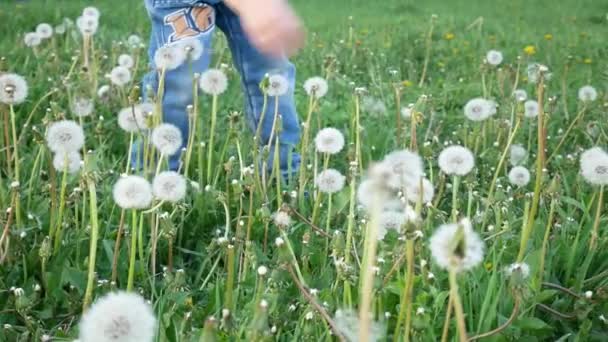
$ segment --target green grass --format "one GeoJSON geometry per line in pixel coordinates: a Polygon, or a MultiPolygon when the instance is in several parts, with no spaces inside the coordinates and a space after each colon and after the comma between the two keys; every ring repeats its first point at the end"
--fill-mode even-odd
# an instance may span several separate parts
{"type": "MultiPolygon", "coordinates": [[[[325,196],[317,224],[338,232],[327,244],[302,217],[292,214],[293,225],[285,229],[307,288],[319,290],[314,298],[333,317],[337,309],[358,309],[363,296],[359,291],[360,264],[370,242],[365,240],[367,213],[351,205],[350,183],[360,184],[365,174],[349,174],[349,162],[354,159],[357,128],[360,132],[362,170],[392,151],[411,145],[410,123],[402,137],[396,140],[394,85],[402,85],[401,106],[414,102],[421,119],[417,129],[417,141],[427,175],[436,187],[435,205],[421,208],[423,220],[403,234],[392,232],[378,245],[378,275],[374,280],[373,313],[384,339],[392,341],[407,281],[413,279],[411,341],[440,341],[449,293],[448,273],[434,265],[427,242],[437,226],[450,222],[452,202],[451,181],[441,174],[436,159],[445,144],[464,144],[477,150],[475,171],[464,177],[456,197],[463,216],[477,217],[474,229],[487,241],[483,263],[458,278],[469,336],[489,331],[507,322],[514,305],[513,294],[522,298],[519,313],[502,332],[482,341],[605,341],[608,331],[608,277],[608,236],[604,203],[599,220],[598,250],[588,248],[596,213],[598,191],[579,176],[579,152],[595,146],[607,147],[608,4],[597,1],[482,1],[401,1],[293,0],[308,30],[308,45],[294,60],[298,70],[296,104],[303,121],[310,101],[301,86],[306,78],[317,75],[328,76],[330,91],[315,110],[311,133],[329,125],[345,133],[346,150],[331,158],[330,166],[347,175],[347,187],[333,196],[332,211],[328,211],[325,196]],[[507,140],[512,112],[523,110],[512,102],[511,91],[517,74],[520,87],[536,97],[536,86],[528,82],[525,67],[532,62],[546,63],[553,75],[545,86],[547,150],[549,156],[578,112],[584,111],[555,158],[548,162],[539,187],[535,189],[537,137],[537,122],[526,118],[514,140],[531,152],[525,165],[532,172],[532,182],[522,190],[508,187],[509,160],[499,170],[498,184],[484,226],[481,222],[491,182],[507,140]],[[531,266],[531,278],[519,281],[508,278],[502,269],[516,261],[526,220],[525,209],[536,189],[540,197],[537,219],[533,221],[523,260],[531,266]],[[485,92],[499,104],[498,113],[482,127],[465,119],[461,110],[468,100],[485,92]],[[364,97],[383,100],[387,113],[361,112],[361,127],[355,128],[355,87],[367,88],[364,97]],[[414,274],[407,273],[403,236],[412,238],[415,229],[425,236],[414,241],[414,274]],[[502,50],[505,60],[499,71],[481,65],[489,49],[502,50]],[[601,96],[587,107],[577,100],[577,90],[590,83],[601,96]],[[355,217],[351,251],[344,254],[350,214],[355,217]],[[337,269],[326,248],[335,256],[350,259],[347,269],[337,269]],[[429,45],[428,72],[422,86],[418,86],[429,45]],[[430,45],[427,40],[432,15],[437,15],[430,45]],[[546,254],[541,253],[547,225],[549,229],[546,254]],[[531,45],[537,52],[531,56],[523,51],[531,45]]],[[[125,166],[129,137],[116,126],[116,113],[128,104],[124,92],[106,102],[97,101],[94,116],[86,119],[87,148],[94,150],[85,171],[68,177],[62,244],[50,258],[41,257],[53,218],[57,218],[61,174],[53,172],[43,138],[46,125],[61,118],[73,118],[68,105],[75,95],[90,91],[91,85],[77,63],[69,83],[62,83],[81,47],[78,33],[43,43],[36,54],[23,44],[23,36],[41,22],[58,23],[65,17],[76,18],[89,1],[29,1],[18,5],[6,0],[0,3],[0,56],[6,57],[1,68],[26,77],[31,89],[26,103],[15,107],[18,133],[22,133],[20,202],[23,220],[19,226],[4,209],[11,207],[11,179],[6,156],[8,136],[0,128],[0,233],[7,231],[11,245],[0,249],[0,324],[0,341],[39,341],[45,333],[60,341],[76,339],[87,283],[92,210],[86,186],[95,181],[99,227],[94,298],[127,285],[129,235],[122,239],[116,284],[108,283],[121,212],[112,199],[112,188],[125,166]],[[24,288],[25,296],[16,297],[12,288],[24,288]],[[31,112],[31,126],[23,126],[31,112]],[[54,87],[58,91],[43,98],[54,87]]],[[[161,221],[156,276],[137,263],[135,288],[151,301],[159,321],[157,341],[224,341],[333,341],[324,318],[310,304],[288,271],[294,264],[290,253],[273,245],[280,232],[270,218],[279,208],[275,189],[248,191],[252,178],[230,184],[241,176],[238,163],[227,158],[237,155],[237,140],[246,165],[254,162],[252,136],[241,118],[231,136],[226,112],[243,110],[237,72],[229,67],[230,91],[221,97],[214,158],[219,180],[214,191],[197,191],[191,186],[185,202],[146,214],[143,257],[150,258],[149,235],[153,220],[164,210],[174,214],[161,221]],[[226,208],[236,259],[234,263],[222,237],[226,221],[226,208]],[[176,272],[163,272],[171,249],[176,272]],[[255,275],[259,264],[269,267],[267,278],[255,275]],[[225,306],[231,306],[232,318],[221,319],[225,306]],[[219,324],[210,324],[204,335],[204,322],[214,316],[219,324]],[[248,223],[252,223],[250,241],[245,242],[248,223]],[[259,307],[262,298],[270,304],[265,310],[259,307]],[[234,284],[227,279],[236,271],[234,284]]],[[[150,30],[141,0],[107,1],[97,4],[102,13],[100,32],[95,36],[99,77],[110,71],[116,56],[129,50],[118,42],[134,33],[146,38],[150,30]]],[[[285,201],[307,219],[313,212],[312,198],[294,200],[285,195],[285,201]]],[[[211,99],[201,95],[199,116],[207,142],[211,99]]],[[[229,64],[224,41],[219,38],[216,61],[229,64]]],[[[190,170],[191,179],[205,185],[196,162],[190,170]]],[[[450,341],[457,341],[456,321],[450,320],[450,341]]],[[[0,107],[1,128],[9,107],[0,107]]],[[[315,186],[309,179],[305,189],[312,194],[315,186]]],[[[404,340],[404,323],[395,341],[404,340]]],[[[297,190],[293,183],[282,190],[297,190]]],[[[143,76],[143,64],[136,77],[143,76]]]]}

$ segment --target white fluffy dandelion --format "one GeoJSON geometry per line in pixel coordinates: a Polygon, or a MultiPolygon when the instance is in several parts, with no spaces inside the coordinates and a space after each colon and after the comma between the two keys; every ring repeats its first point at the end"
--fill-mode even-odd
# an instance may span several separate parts
{"type": "Polygon", "coordinates": [[[47,39],[53,36],[53,28],[50,24],[46,23],[42,23],[36,26],[36,33],[43,39],[47,39]]]}
{"type": "Polygon", "coordinates": [[[132,56],[128,54],[121,54],[118,58],[118,65],[126,68],[131,69],[134,65],[135,64],[134,60],[132,56]]]}
{"type": "Polygon", "coordinates": [[[93,305],[83,316],[79,326],[79,342],[151,342],[154,340],[156,328],[156,319],[152,309],[141,296],[134,293],[120,292],[108,294],[95,302],[93,305]]]}
{"type": "Polygon", "coordinates": [[[487,63],[491,65],[496,66],[502,63],[503,59],[503,55],[502,52],[495,50],[489,50],[486,55],[486,59],[487,63]]]}
{"type": "MultiPolygon", "coordinates": [[[[336,326],[339,331],[348,342],[359,342],[359,337],[360,321],[357,313],[350,310],[336,310],[334,319],[336,326]]],[[[368,342],[375,342],[382,341],[386,332],[384,325],[378,322],[372,322],[370,329],[368,342]]]]}
{"type": "Polygon", "coordinates": [[[76,24],[81,34],[86,35],[93,35],[97,32],[99,24],[98,18],[97,18],[93,16],[81,16],[76,19],[76,24]]]}
{"type": "Polygon", "coordinates": [[[143,177],[131,175],[132,176],[121,177],[115,184],[113,190],[113,197],[116,204],[123,209],[144,209],[150,206],[153,198],[152,188],[149,182],[143,177]]]}
{"type": "Polygon", "coordinates": [[[120,110],[118,116],[118,123],[121,128],[127,132],[137,132],[147,128],[146,115],[142,109],[142,105],[138,105],[133,107],[126,107],[120,110]]]}
{"type": "Polygon", "coordinates": [[[398,211],[383,211],[380,216],[379,221],[377,235],[377,240],[383,240],[389,230],[393,230],[397,232],[401,232],[401,227],[405,224],[407,219],[406,215],[402,212],[398,211]]]}
{"type": "Polygon", "coordinates": [[[81,126],[74,121],[68,120],[62,120],[51,124],[47,130],[46,139],[49,149],[55,153],[63,153],[77,151],[83,147],[85,140],[84,132],[81,126]]]}
{"type": "Polygon", "coordinates": [[[139,47],[142,43],[142,41],[141,37],[135,34],[131,34],[127,39],[127,43],[131,48],[135,48],[139,47]]]}
{"type": "Polygon", "coordinates": [[[464,113],[467,118],[472,121],[483,121],[489,118],[493,114],[492,109],[492,105],[488,100],[481,98],[474,98],[467,102],[464,108],[464,113]]]}
{"type": "Polygon", "coordinates": [[[530,173],[528,169],[522,166],[516,166],[511,169],[511,170],[508,175],[509,181],[512,184],[519,187],[524,187],[529,184],[531,178],[530,173]]]}
{"type": "Polygon", "coordinates": [[[162,70],[172,70],[176,69],[184,63],[186,59],[186,55],[184,51],[177,43],[173,45],[166,45],[161,47],[156,50],[154,57],[154,63],[157,69],[162,70]]]}
{"type": "Polygon", "coordinates": [[[200,59],[204,51],[203,43],[198,39],[194,38],[192,39],[188,39],[181,42],[180,45],[185,54],[186,60],[195,61],[200,59]]]}
{"type": "Polygon", "coordinates": [[[396,190],[400,190],[409,185],[420,181],[423,176],[423,163],[421,158],[417,153],[407,150],[398,150],[390,153],[384,158],[384,162],[390,169],[391,173],[390,177],[386,178],[388,186],[396,190]]]}
{"type": "Polygon", "coordinates": [[[14,105],[22,103],[26,98],[28,94],[28,85],[26,80],[22,76],[12,73],[6,73],[1,75],[0,76],[0,102],[6,104],[10,105],[14,105]]]}
{"type": "Polygon", "coordinates": [[[598,92],[597,91],[593,86],[587,85],[582,87],[581,87],[578,92],[578,96],[580,101],[585,102],[591,102],[596,100],[598,96],[598,92]]]}
{"type": "Polygon", "coordinates": [[[315,183],[318,188],[320,192],[327,193],[335,193],[340,191],[344,188],[346,178],[338,171],[334,169],[328,169],[318,173],[315,183]]]}
{"type": "Polygon", "coordinates": [[[24,40],[23,40],[26,46],[31,47],[35,47],[41,44],[41,37],[35,32],[29,32],[24,35],[24,40]]]}
{"type": "Polygon", "coordinates": [[[54,27],[54,34],[57,35],[61,35],[65,34],[66,30],[66,25],[63,23],[59,24],[54,27]]]}
{"type": "Polygon", "coordinates": [[[402,118],[407,120],[411,119],[411,117],[413,110],[413,106],[402,107],[400,114],[401,113],[402,118]]]}
{"type": "Polygon", "coordinates": [[[520,262],[522,263],[514,263],[506,267],[505,268],[505,274],[509,277],[515,276],[519,276],[521,279],[525,279],[529,277],[530,273],[530,268],[528,264],[526,263],[520,262]]]}
{"type": "Polygon", "coordinates": [[[283,211],[276,211],[278,212],[274,213],[272,217],[275,225],[279,227],[285,228],[291,225],[291,218],[287,212],[283,211]]]}
{"type": "Polygon", "coordinates": [[[185,178],[179,173],[172,171],[166,171],[158,174],[154,179],[152,185],[153,193],[156,198],[168,202],[175,203],[183,200],[186,195],[187,185],[185,178]]]}
{"type": "Polygon", "coordinates": [[[101,85],[97,91],[97,97],[103,100],[107,100],[109,98],[111,89],[109,85],[101,85]]]}
{"type": "Polygon", "coordinates": [[[78,117],[85,117],[91,115],[94,109],[94,103],[92,99],[81,97],[74,99],[71,108],[73,114],[78,117]]]}
{"type": "Polygon", "coordinates": [[[283,76],[279,74],[275,74],[270,76],[268,80],[269,82],[268,88],[266,90],[267,95],[271,97],[282,96],[287,93],[289,87],[289,83],[287,79],[283,76]]]}
{"type": "Polygon", "coordinates": [[[166,123],[164,123],[153,129],[151,137],[152,144],[156,147],[161,154],[165,156],[169,156],[174,154],[181,148],[183,143],[181,131],[174,125],[166,123]]]}
{"type": "Polygon", "coordinates": [[[472,152],[467,148],[458,145],[454,145],[446,148],[441,152],[438,158],[439,166],[444,173],[450,175],[464,176],[470,172],[475,165],[475,159],[472,152]]]}
{"type": "Polygon", "coordinates": [[[80,153],[73,151],[68,152],[63,152],[55,154],[53,160],[53,166],[55,170],[59,172],[63,172],[74,173],[80,170],[81,166],[82,159],[80,153]]]}
{"type": "Polygon", "coordinates": [[[306,80],[304,84],[304,89],[308,95],[318,99],[323,97],[327,94],[328,90],[328,83],[324,78],[316,76],[318,77],[312,77],[306,80]]]}
{"type": "Polygon", "coordinates": [[[201,90],[207,94],[216,96],[222,94],[227,88],[228,84],[228,80],[226,74],[222,70],[218,69],[209,69],[202,74],[199,83],[201,90]]]}
{"type": "Polygon", "coordinates": [[[332,154],[336,154],[340,152],[344,147],[345,141],[343,134],[338,130],[334,128],[329,127],[323,129],[318,132],[315,138],[315,144],[317,152],[322,153],[332,154]]]}
{"type": "Polygon", "coordinates": [[[524,113],[525,117],[530,118],[534,118],[538,116],[539,114],[539,105],[537,101],[533,100],[526,100],[524,104],[524,113]]]}
{"type": "Polygon", "coordinates": [[[122,87],[128,84],[131,80],[131,74],[130,70],[126,67],[122,66],[118,66],[113,68],[110,74],[110,81],[115,85],[119,87],[122,87]]]}
{"type": "Polygon", "coordinates": [[[87,17],[91,17],[97,19],[101,18],[100,17],[100,12],[98,8],[92,6],[88,6],[83,9],[82,15],[87,17]]]}
{"type": "Polygon", "coordinates": [[[477,233],[472,228],[471,223],[469,219],[464,219],[456,224],[448,224],[440,226],[434,233],[430,240],[430,246],[431,254],[435,262],[439,267],[457,272],[469,270],[478,265],[483,260],[484,248],[484,244],[477,233]],[[462,230],[462,234],[458,232],[462,230]]]}
{"type": "Polygon", "coordinates": [[[514,91],[513,94],[514,99],[518,102],[522,102],[527,100],[527,93],[525,90],[521,89],[518,89],[514,91]]]}
{"type": "Polygon", "coordinates": [[[527,157],[527,150],[520,144],[513,144],[510,148],[510,162],[512,166],[516,166],[520,165],[526,161],[527,157]]]}
{"type": "Polygon", "coordinates": [[[435,194],[435,190],[433,184],[426,178],[422,178],[421,182],[414,182],[408,185],[405,189],[405,193],[408,201],[414,204],[421,200],[423,204],[431,203],[433,199],[435,194]]]}
{"type": "Polygon", "coordinates": [[[608,185],[608,154],[601,147],[594,147],[582,153],[580,159],[581,174],[587,182],[593,185],[608,185]]]}

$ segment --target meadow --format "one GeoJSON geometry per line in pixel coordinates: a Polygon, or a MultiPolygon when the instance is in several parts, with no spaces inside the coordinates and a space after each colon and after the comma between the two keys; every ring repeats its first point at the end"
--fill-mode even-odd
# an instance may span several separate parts
{"type": "MultiPolygon", "coordinates": [[[[608,239],[605,188],[608,183],[608,4],[592,0],[540,1],[398,1],[297,0],[292,2],[308,28],[307,47],[292,59],[297,67],[296,100],[303,136],[296,149],[304,157],[300,172],[283,180],[274,154],[281,128],[278,112],[269,111],[277,123],[272,140],[258,147],[259,133],[248,128],[239,78],[222,33],[216,32],[211,73],[197,75],[195,102],[188,109],[192,129],[189,136],[179,136],[171,125],[162,125],[161,87],[141,99],[140,79],[150,69],[147,48],[150,29],[142,1],[8,1],[0,3],[0,332],[0,341],[501,341],[608,341],[608,239]],[[178,173],[169,172],[165,157],[180,149],[181,141],[188,141],[178,173]],[[130,144],[137,139],[145,146],[141,155],[131,153],[130,144]],[[131,167],[133,158],[143,161],[136,170],[131,167]],[[269,164],[269,174],[257,166],[269,164]]],[[[270,107],[282,95],[283,78],[270,74],[261,86],[270,107]]],[[[160,77],[175,66],[156,62],[160,77]]],[[[187,49],[179,63],[184,68],[194,56],[187,49]]]]}

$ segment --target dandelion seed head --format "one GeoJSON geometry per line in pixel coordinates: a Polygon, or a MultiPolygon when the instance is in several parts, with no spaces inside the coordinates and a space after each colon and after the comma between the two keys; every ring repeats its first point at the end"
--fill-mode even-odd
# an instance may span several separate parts
{"type": "Polygon", "coordinates": [[[128,84],[131,80],[131,73],[129,69],[123,66],[118,66],[113,68],[110,74],[110,81],[115,85],[119,87],[122,87],[128,84]]]}
{"type": "Polygon", "coordinates": [[[326,193],[335,193],[340,191],[344,188],[346,178],[338,171],[334,169],[328,169],[321,172],[317,175],[316,181],[316,185],[321,192],[326,193]]]}
{"type": "Polygon", "coordinates": [[[475,98],[468,101],[464,108],[465,115],[469,120],[474,121],[483,121],[489,118],[492,114],[492,110],[490,102],[488,100],[481,98],[475,98]]]}
{"type": "Polygon", "coordinates": [[[520,187],[524,187],[529,184],[531,178],[530,173],[528,169],[522,166],[514,166],[510,171],[508,175],[508,176],[510,183],[516,186],[520,187]]]}
{"type": "Polygon", "coordinates": [[[464,219],[459,223],[442,225],[435,231],[430,240],[430,248],[433,259],[438,266],[445,269],[452,269],[457,272],[466,271],[478,265],[483,260],[484,248],[484,244],[477,233],[472,228],[470,220],[464,219]],[[456,241],[460,229],[462,229],[462,236],[460,242],[456,241]]]}
{"type": "MultiPolygon", "coordinates": [[[[336,310],[334,320],[338,330],[348,342],[355,342],[359,341],[359,335],[360,323],[358,315],[355,311],[349,310],[336,310]]],[[[373,342],[382,341],[386,330],[383,324],[375,321],[371,323],[368,342],[373,342]]]]}
{"type": "Polygon", "coordinates": [[[81,34],[86,35],[94,35],[97,31],[99,26],[99,22],[98,17],[88,15],[86,16],[82,16],[78,17],[76,21],[76,24],[81,34]]]}
{"type": "Polygon", "coordinates": [[[141,37],[135,34],[131,34],[127,39],[127,42],[130,47],[135,48],[139,47],[142,43],[142,41],[141,37]]]}
{"type": "Polygon", "coordinates": [[[105,101],[106,100],[109,98],[110,92],[111,89],[109,85],[103,85],[97,90],[97,94],[98,98],[105,101]]]}
{"type": "Polygon", "coordinates": [[[26,80],[22,76],[12,73],[7,73],[0,75],[0,102],[5,104],[12,105],[16,105],[24,102],[28,94],[28,85],[26,80]]]}
{"type": "Polygon", "coordinates": [[[580,159],[580,164],[581,174],[586,181],[593,185],[608,185],[608,154],[601,147],[594,147],[582,153],[580,159]]]}
{"type": "Polygon", "coordinates": [[[53,33],[53,28],[50,24],[46,23],[42,23],[38,25],[37,25],[35,33],[36,32],[39,36],[40,38],[45,39],[52,37],[53,33]]]}
{"type": "Polygon", "coordinates": [[[63,153],[77,151],[81,149],[84,144],[85,138],[84,132],[81,126],[74,121],[68,120],[64,120],[55,122],[50,125],[47,131],[46,140],[49,149],[55,153],[63,153]]]}
{"type": "Polygon", "coordinates": [[[315,144],[317,152],[322,153],[326,153],[331,155],[339,153],[344,147],[345,141],[343,134],[338,130],[334,128],[329,127],[323,129],[318,132],[315,138],[315,144]]]}
{"type": "Polygon", "coordinates": [[[82,15],[87,17],[91,17],[97,19],[99,19],[101,14],[98,8],[92,6],[88,6],[83,9],[82,15]]]}
{"type": "Polygon", "coordinates": [[[510,162],[512,166],[517,166],[523,164],[527,158],[527,150],[520,144],[513,144],[510,148],[510,162]]]}
{"type": "Polygon", "coordinates": [[[503,54],[499,51],[495,50],[491,50],[487,52],[486,56],[486,60],[488,64],[495,66],[497,66],[501,64],[503,60],[503,54]]]}
{"type": "Polygon", "coordinates": [[[328,83],[324,78],[316,76],[318,77],[312,77],[306,80],[304,84],[304,89],[308,95],[318,99],[323,97],[327,94],[328,90],[328,83]]]}
{"type": "Polygon", "coordinates": [[[134,60],[132,56],[128,54],[121,54],[118,58],[118,65],[126,68],[131,69],[134,65],[135,64],[134,60]]]}
{"type": "Polygon", "coordinates": [[[272,97],[285,95],[289,89],[289,82],[285,76],[278,74],[274,74],[269,77],[268,82],[269,80],[269,85],[266,91],[267,95],[272,97]]]}
{"type": "Polygon", "coordinates": [[[411,203],[414,204],[421,200],[423,204],[431,203],[433,199],[435,194],[435,190],[433,184],[426,178],[422,178],[421,182],[413,182],[405,188],[407,200],[411,203]]]}
{"type": "Polygon", "coordinates": [[[403,212],[395,211],[383,211],[380,216],[377,235],[378,240],[383,240],[385,236],[389,230],[393,230],[397,232],[401,232],[401,228],[406,222],[406,216],[403,212]]]}
{"type": "Polygon", "coordinates": [[[82,159],[79,152],[71,151],[69,152],[61,152],[54,155],[53,162],[53,166],[56,171],[61,172],[75,173],[80,170],[81,166],[82,159]]]}
{"type": "Polygon", "coordinates": [[[35,32],[29,32],[24,35],[24,40],[23,38],[24,44],[28,47],[35,47],[40,45],[41,43],[41,38],[39,34],[35,32]]]}
{"type": "Polygon", "coordinates": [[[203,73],[200,78],[199,83],[201,90],[207,94],[214,96],[220,95],[227,90],[228,84],[228,80],[226,74],[222,70],[218,69],[209,69],[203,73]]]}
{"type": "Polygon", "coordinates": [[[178,44],[174,44],[172,45],[166,45],[161,47],[156,50],[154,57],[154,63],[157,69],[162,70],[173,70],[178,68],[184,63],[186,59],[186,55],[183,48],[178,44]]]}
{"type": "Polygon", "coordinates": [[[513,92],[513,96],[514,98],[517,102],[521,102],[526,101],[528,96],[526,91],[522,89],[518,89],[513,92]]]}
{"type": "Polygon", "coordinates": [[[170,156],[174,154],[179,151],[183,143],[181,131],[175,126],[167,123],[164,123],[153,129],[151,137],[152,144],[156,147],[161,154],[165,156],[170,156]]]}
{"type": "Polygon", "coordinates": [[[467,148],[457,145],[453,145],[444,149],[440,154],[438,158],[438,162],[441,169],[445,174],[450,175],[464,176],[470,172],[475,165],[475,159],[472,152],[467,148]]]}
{"type": "Polygon", "coordinates": [[[192,61],[196,61],[200,59],[204,51],[204,48],[202,43],[199,39],[193,38],[191,39],[186,39],[179,43],[180,47],[183,51],[186,60],[192,61]]]}
{"type": "Polygon", "coordinates": [[[117,292],[108,294],[95,302],[91,308],[85,312],[79,326],[79,340],[82,342],[150,342],[154,340],[156,327],[156,319],[149,304],[146,303],[142,297],[133,293],[117,292]]]}
{"type": "Polygon", "coordinates": [[[401,113],[402,118],[407,120],[411,119],[412,111],[413,113],[413,108],[409,106],[402,108],[400,113],[401,113]]]}
{"type": "Polygon", "coordinates": [[[582,87],[581,87],[578,92],[578,96],[580,101],[585,102],[591,102],[596,100],[598,96],[598,92],[597,91],[593,86],[587,85],[582,87]]]}
{"type": "Polygon", "coordinates": [[[115,184],[113,190],[113,194],[114,200],[118,206],[124,209],[146,209],[151,203],[153,198],[152,187],[146,179],[142,177],[133,175],[120,178],[115,184]]]}
{"type": "Polygon", "coordinates": [[[389,186],[396,190],[400,190],[409,185],[418,182],[423,176],[423,163],[421,157],[415,152],[408,150],[398,150],[390,153],[384,158],[384,162],[389,168],[391,172],[390,176],[386,179],[389,186]]]}
{"type": "Polygon", "coordinates": [[[77,117],[84,117],[88,116],[93,112],[94,108],[94,103],[92,99],[82,97],[78,97],[73,100],[72,107],[71,109],[73,114],[77,117]]]}
{"type": "Polygon", "coordinates": [[[148,114],[147,109],[149,104],[143,103],[145,104],[140,104],[133,107],[126,107],[120,110],[118,114],[118,123],[121,128],[127,132],[137,132],[148,128],[146,115],[148,114]]]}
{"type": "Polygon", "coordinates": [[[174,203],[181,201],[185,198],[187,189],[187,183],[185,178],[179,173],[172,171],[166,171],[158,174],[153,180],[152,187],[154,197],[163,201],[174,203]]]}
{"type": "Polygon", "coordinates": [[[514,263],[506,267],[505,268],[505,273],[508,277],[517,276],[521,278],[521,279],[525,279],[529,277],[530,273],[530,268],[528,264],[526,263],[520,262],[522,263],[514,263]]]}
{"type": "Polygon", "coordinates": [[[273,220],[275,225],[279,227],[284,228],[289,227],[291,224],[291,218],[287,212],[283,211],[280,210],[273,214],[273,220]]]}

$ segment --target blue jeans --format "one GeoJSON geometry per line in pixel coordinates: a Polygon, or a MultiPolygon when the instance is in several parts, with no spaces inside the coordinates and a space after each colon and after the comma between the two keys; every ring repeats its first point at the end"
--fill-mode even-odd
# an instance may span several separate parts
{"type": "MultiPolygon", "coordinates": [[[[295,172],[299,169],[300,157],[293,151],[300,138],[300,127],[294,102],[295,68],[286,58],[278,59],[267,56],[258,51],[250,42],[243,30],[238,16],[220,0],[144,0],[152,23],[152,30],[149,49],[149,58],[153,65],[156,50],[163,45],[181,42],[187,39],[199,39],[204,48],[203,57],[191,63],[186,63],[177,68],[166,73],[163,103],[163,121],[176,125],[182,132],[185,147],[189,130],[186,108],[193,103],[193,93],[192,89],[193,73],[203,73],[209,66],[212,53],[212,35],[216,25],[225,34],[237,70],[240,74],[242,87],[245,98],[245,109],[248,126],[254,133],[258,126],[263,108],[264,95],[259,86],[266,74],[281,74],[289,80],[289,91],[278,99],[278,111],[282,118],[279,152],[280,152],[280,167],[284,174],[289,170],[295,172]],[[287,166],[290,159],[292,166],[287,166]]],[[[267,111],[261,124],[261,144],[267,145],[272,129],[275,110],[275,98],[268,98],[267,111]]],[[[144,77],[144,98],[147,87],[157,90],[159,74],[152,64],[152,71],[144,77]]],[[[175,155],[170,158],[170,168],[174,170],[179,169],[180,159],[179,155],[175,155]]],[[[272,167],[272,161],[274,146],[271,145],[268,168],[272,167]]],[[[230,97],[225,96],[219,100],[231,101],[230,97]]]]}

